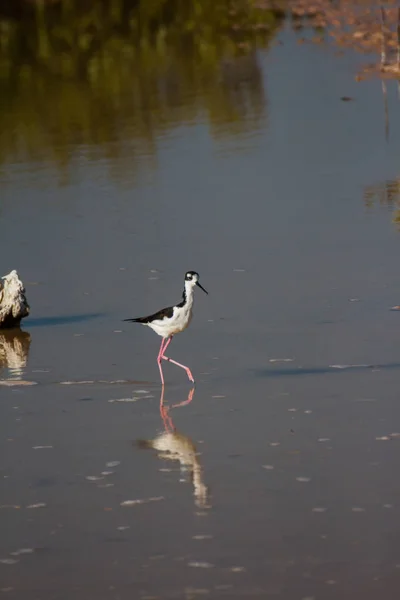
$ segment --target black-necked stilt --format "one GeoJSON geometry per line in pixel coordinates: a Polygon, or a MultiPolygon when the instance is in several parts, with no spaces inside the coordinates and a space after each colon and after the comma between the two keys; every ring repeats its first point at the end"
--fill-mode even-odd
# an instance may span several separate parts
{"type": "Polygon", "coordinates": [[[174,335],[184,330],[189,326],[192,316],[194,293],[194,288],[197,284],[207,295],[209,293],[203,288],[199,282],[199,273],[192,271],[188,271],[185,276],[185,282],[182,296],[182,300],[179,304],[165,308],[150,316],[128,319],[123,321],[136,322],[148,326],[163,338],[161,344],[157,359],[161,377],[162,385],[164,385],[164,379],[161,365],[161,361],[165,360],[172,363],[185,370],[190,381],[194,382],[193,375],[188,367],[165,356],[165,351],[171,342],[174,335]]]}

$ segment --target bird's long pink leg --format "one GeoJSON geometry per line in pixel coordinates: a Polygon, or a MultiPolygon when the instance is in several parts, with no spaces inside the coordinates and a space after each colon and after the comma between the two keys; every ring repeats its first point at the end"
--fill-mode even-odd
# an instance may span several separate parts
{"type": "Polygon", "coordinates": [[[162,353],[160,358],[172,363],[179,367],[184,369],[185,370],[190,381],[194,383],[194,379],[190,369],[186,366],[172,359],[171,359],[164,354],[167,348],[172,340],[172,336],[170,336],[167,341],[163,348],[162,353]]]}
{"type": "Polygon", "coordinates": [[[157,361],[160,373],[162,385],[164,386],[164,378],[162,369],[161,365],[161,361],[163,357],[163,353],[165,348],[167,344],[167,340],[166,338],[162,338],[160,349],[158,354],[157,361]]]}

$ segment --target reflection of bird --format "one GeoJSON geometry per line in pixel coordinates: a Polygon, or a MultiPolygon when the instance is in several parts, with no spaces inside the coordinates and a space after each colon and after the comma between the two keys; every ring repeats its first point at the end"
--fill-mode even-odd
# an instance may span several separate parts
{"type": "Polygon", "coordinates": [[[127,321],[140,323],[148,326],[163,338],[158,355],[157,360],[161,377],[162,385],[164,385],[164,379],[161,365],[161,361],[165,360],[172,363],[185,370],[190,381],[194,382],[193,375],[188,367],[180,363],[165,356],[165,352],[171,341],[174,335],[186,329],[190,323],[192,317],[192,313],[194,296],[194,288],[197,284],[207,295],[209,293],[199,284],[199,274],[193,271],[188,271],[185,276],[185,284],[182,297],[182,301],[177,305],[165,308],[149,316],[124,320],[127,321]]]}
{"type": "Polygon", "coordinates": [[[29,333],[18,329],[12,329],[8,330],[0,331],[0,368],[8,368],[13,376],[16,378],[20,378],[26,365],[29,352],[31,337],[29,333]]]}
{"type": "Polygon", "coordinates": [[[173,408],[185,405],[192,401],[194,393],[194,387],[190,391],[187,400],[171,407],[166,407],[164,403],[164,388],[163,386],[160,401],[160,412],[163,420],[165,431],[152,440],[140,440],[137,442],[139,447],[143,449],[153,449],[158,451],[158,458],[175,461],[179,461],[182,473],[189,471],[193,485],[193,492],[195,499],[195,504],[200,508],[209,508],[208,499],[209,494],[207,486],[203,483],[203,473],[196,449],[192,440],[187,436],[176,431],[169,412],[173,408]]]}

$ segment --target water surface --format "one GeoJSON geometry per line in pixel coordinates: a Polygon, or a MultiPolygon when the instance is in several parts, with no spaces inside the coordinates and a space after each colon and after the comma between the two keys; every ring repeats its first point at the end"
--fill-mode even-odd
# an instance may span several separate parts
{"type": "MultiPolygon", "coordinates": [[[[17,79],[2,88],[0,266],[2,274],[16,267],[25,284],[32,315],[23,322],[24,333],[9,332],[0,337],[0,392],[1,498],[0,583],[4,597],[37,599],[104,598],[251,598],[316,599],[397,597],[400,565],[398,515],[399,376],[398,313],[388,310],[400,301],[398,279],[398,232],[392,220],[396,208],[400,125],[395,85],[388,88],[390,135],[386,140],[381,83],[354,81],[360,59],[349,52],[337,57],[334,48],[299,44],[296,33],[275,14],[263,39],[247,38],[208,49],[214,58],[198,63],[198,54],[170,45],[164,63],[145,53],[125,63],[90,81],[87,68],[62,74],[54,53],[53,77],[17,79]],[[166,364],[165,410],[160,414],[160,388],[156,358],[160,340],[149,330],[120,320],[151,312],[180,299],[184,272],[195,268],[210,295],[197,294],[192,327],[170,345],[170,356],[189,364],[198,382],[193,396],[183,371],[166,364]],[[174,456],[150,447],[161,440],[173,443],[174,456]]],[[[21,54],[10,64],[21,75],[21,54]]]]}

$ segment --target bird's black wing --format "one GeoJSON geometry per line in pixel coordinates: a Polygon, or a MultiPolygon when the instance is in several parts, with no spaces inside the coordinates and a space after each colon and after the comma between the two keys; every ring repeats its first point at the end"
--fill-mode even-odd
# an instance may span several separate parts
{"type": "Polygon", "coordinates": [[[127,319],[124,319],[124,321],[141,323],[146,324],[158,320],[162,320],[165,318],[172,318],[173,314],[174,307],[167,307],[151,315],[143,317],[127,319]]]}

